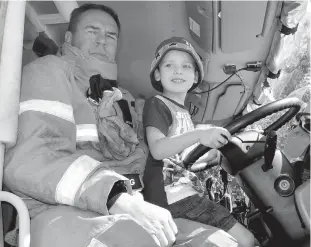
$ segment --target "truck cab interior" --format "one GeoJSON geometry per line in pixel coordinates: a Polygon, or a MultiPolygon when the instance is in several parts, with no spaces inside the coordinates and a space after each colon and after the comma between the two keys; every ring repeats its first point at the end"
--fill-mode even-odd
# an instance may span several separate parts
{"type": "MultiPolygon", "coordinates": [[[[307,1],[93,1],[99,4],[102,3],[114,9],[118,14],[121,24],[117,58],[118,70],[118,83],[136,98],[145,99],[157,93],[150,83],[149,72],[156,47],[165,39],[174,36],[184,37],[190,40],[203,60],[205,74],[204,81],[194,92],[187,94],[186,105],[195,124],[210,124],[233,127],[233,123],[255,108],[259,108],[276,99],[269,94],[282,72],[284,61],[290,57],[289,49],[294,43],[296,35],[302,26],[301,22],[311,13],[307,1]]],[[[2,185],[3,156],[6,148],[12,146],[16,140],[20,79],[20,68],[39,57],[47,55],[56,55],[59,47],[63,44],[71,11],[87,1],[2,1],[0,5],[0,52],[1,56],[0,69],[0,183],[2,185]],[[11,84],[3,83],[9,79],[11,84]],[[14,64],[13,58],[19,61],[14,64]]],[[[306,102],[301,104],[287,122],[296,117],[296,124],[289,133],[282,154],[287,160],[286,167],[307,158],[306,151],[309,145],[310,131],[310,103],[306,102]]],[[[294,192],[285,197],[276,192],[269,199],[267,195],[259,198],[253,195],[267,188],[255,180],[255,190],[245,193],[258,202],[257,207],[269,213],[263,204],[274,203],[280,210],[275,210],[274,218],[280,226],[287,223],[281,219],[287,216],[281,213],[284,198],[288,199],[285,203],[293,203],[301,210],[300,216],[305,226],[310,230],[310,210],[307,195],[311,191],[309,182],[298,190],[296,200],[294,192]]],[[[234,176],[243,184],[246,176],[256,180],[255,172],[260,174],[258,161],[265,158],[265,145],[261,145],[256,157],[249,162],[258,168],[242,171],[246,166],[235,171],[228,169],[228,173],[234,176]]],[[[17,213],[11,209],[10,203],[2,202],[3,214],[3,231],[0,227],[0,247],[6,233],[12,229],[12,220],[17,213]]],[[[21,217],[22,213],[18,211],[19,219],[24,221],[21,226],[27,230],[20,230],[20,238],[29,237],[29,216],[21,217]]],[[[244,140],[243,145],[249,140],[261,138],[267,145],[267,138],[252,132],[238,136],[244,140]]],[[[290,236],[292,239],[310,237],[304,230],[298,231],[288,228],[284,232],[295,232],[290,236]]],[[[279,171],[277,177],[269,177],[269,185],[273,186],[283,173],[279,171]]],[[[292,101],[285,103],[285,108],[274,105],[275,109],[280,110],[294,107],[292,101]]],[[[9,192],[0,192],[0,200],[4,202],[7,197],[9,192]]],[[[246,152],[255,145],[241,147],[241,143],[236,145],[246,152]]],[[[271,164],[277,162],[275,157],[279,155],[274,149],[271,164]]],[[[250,122],[246,125],[239,125],[239,130],[243,132],[250,122]]],[[[29,247],[29,241],[24,241],[20,246],[29,247]]],[[[264,228],[277,224],[265,222],[264,228]]],[[[28,211],[17,201],[22,212],[28,211]]],[[[263,241],[261,246],[273,246],[270,241],[270,245],[263,241]]],[[[270,111],[263,113],[264,117],[276,111],[270,111]]],[[[244,186],[246,191],[253,186],[244,186]]],[[[275,238],[281,237],[274,233],[275,238]]]]}

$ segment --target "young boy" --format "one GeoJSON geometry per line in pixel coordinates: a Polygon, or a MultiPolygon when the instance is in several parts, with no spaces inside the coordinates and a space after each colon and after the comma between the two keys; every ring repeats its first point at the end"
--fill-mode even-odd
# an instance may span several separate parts
{"type": "Polygon", "coordinates": [[[184,105],[186,94],[197,87],[203,80],[204,74],[203,65],[200,58],[188,40],[180,37],[173,37],[162,42],[158,47],[151,68],[150,77],[152,85],[162,95],[157,95],[147,100],[144,107],[143,120],[146,133],[146,137],[150,152],[145,169],[143,178],[144,184],[143,194],[146,201],[169,209],[175,218],[184,218],[215,226],[226,231],[238,240],[243,247],[254,246],[254,239],[252,234],[236,221],[227,209],[204,197],[200,197],[198,190],[193,186],[190,180],[179,175],[175,184],[168,172],[174,169],[198,143],[214,148],[219,148],[226,144],[231,138],[230,134],[225,128],[215,127],[195,129],[189,113],[184,105]]]}

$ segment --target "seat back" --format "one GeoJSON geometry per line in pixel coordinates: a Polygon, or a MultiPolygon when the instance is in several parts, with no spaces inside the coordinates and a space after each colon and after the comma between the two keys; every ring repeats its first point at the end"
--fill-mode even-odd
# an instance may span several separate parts
{"type": "Polygon", "coordinates": [[[310,230],[310,184],[310,178],[309,180],[305,182],[296,189],[295,194],[295,200],[298,211],[302,221],[305,226],[307,231],[309,232],[310,230]]]}
{"type": "MultiPolygon", "coordinates": [[[[2,187],[5,149],[15,145],[17,137],[19,102],[22,57],[25,14],[26,1],[7,1],[5,2],[0,2],[0,22],[3,32],[0,32],[0,39],[2,42],[0,64],[0,148],[0,201],[5,201],[12,205],[17,209],[19,216],[19,247],[30,247],[30,222],[28,209],[22,200],[13,194],[6,191],[2,191],[2,187]]],[[[2,214],[0,214],[0,246],[3,246],[2,214]]],[[[7,224],[4,225],[7,229],[7,224]]]]}

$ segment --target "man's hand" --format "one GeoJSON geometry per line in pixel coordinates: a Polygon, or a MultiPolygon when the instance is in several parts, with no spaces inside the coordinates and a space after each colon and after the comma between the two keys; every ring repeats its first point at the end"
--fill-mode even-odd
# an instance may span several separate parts
{"type": "Polygon", "coordinates": [[[170,247],[175,242],[177,231],[178,233],[177,227],[169,211],[165,209],[149,203],[144,201],[135,199],[135,197],[130,195],[126,193],[122,193],[122,194],[110,209],[109,212],[112,214],[123,214],[125,213],[130,215],[142,226],[147,230],[154,239],[158,246],[163,247],[170,247]]]}
{"type": "Polygon", "coordinates": [[[203,129],[201,130],[202,134],[200,138],[200,143],[211,148],[219,148],[227,144],[231,139],[232,138],[231,135],[227,129],[220,127],[208,127],[210,128],[203,129]]]}

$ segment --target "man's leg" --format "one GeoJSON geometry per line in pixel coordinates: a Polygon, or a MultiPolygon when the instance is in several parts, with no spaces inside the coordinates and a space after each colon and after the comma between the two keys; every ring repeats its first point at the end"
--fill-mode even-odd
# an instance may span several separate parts
{"type": "Polygon", "coordinates": [[[231,235],[236,238],[241,245],[241,246],[250,247],[248,246],[252,247],[255,246],[255,239],[253,234],[241,224],[238,222],[235,223],[227,232],[231,235]]]}
{"type": "MultiPolygon", "coordinates": [[[[95,213],[88,211],[84,211],[68,206],[57,206],[36,216],[31,222],[31,247],[66,247],[70,246],[77,247],[136,247],[157,247],[152,237],[128,215],[117,215],[101,216],[95,213]]],[[[225,232],[219,229],[196,222],[191,221],[184,219],[175,219],[178,229],[178,233],[176,237],[176,243],[172,246],[177,247],[240,247],[235,239],[225,232]]]]}
{"type": "Polygon", "coordinates": [[[117,215],[101,216],[93,212],[80,210],[76,208],[67,206],[57,206],[36,216],[31,222],[31,247],[66,247],[70,246],[75,247],[109,247],[113,246],[118,247],[154,247],[156,245],[152,237],[139,225],[128,215],[117,215]]]}
{"type": "Polygon", "coordinates": [[[170,210],[174,218],[183,218],[209,225],[219,228],[227,232],[233,236],[238,242],[242,247],[254,247],[254,237],[252,233],[243,226],[237,222],[237,221],[230,213],[226,208],[212,201],[205,197],[201,197],[198,195],[193,195],[195,196],[188,197],[171,205],[170,206],[170,210]]]}

